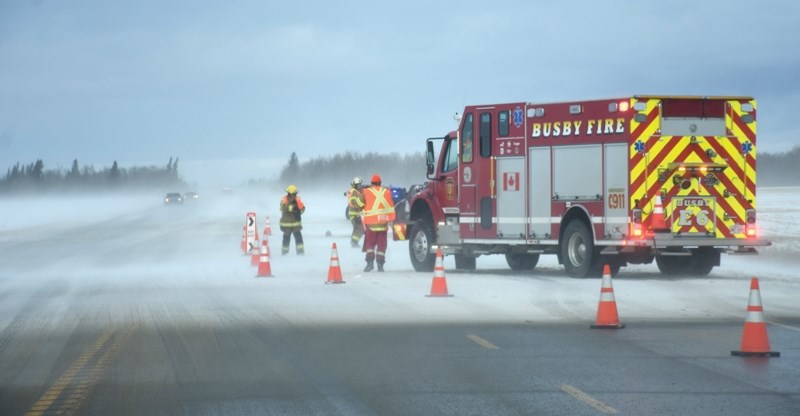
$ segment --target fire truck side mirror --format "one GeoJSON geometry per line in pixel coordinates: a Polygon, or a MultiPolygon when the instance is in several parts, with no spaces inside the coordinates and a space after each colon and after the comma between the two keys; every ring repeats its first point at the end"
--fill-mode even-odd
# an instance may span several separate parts
{"type": "Polygon", "coordinates": [[[430,178],[434,173],[434,168],[435,164],[434,157],[434,151],[433,142],[429,139],[426,144],[427,144],[426,160],[427,168],[427,176],[430,178]]]}

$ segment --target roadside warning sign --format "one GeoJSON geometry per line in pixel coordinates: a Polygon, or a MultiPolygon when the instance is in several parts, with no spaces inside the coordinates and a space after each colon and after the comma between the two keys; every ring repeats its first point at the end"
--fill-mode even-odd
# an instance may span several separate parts
{"type": "Polygon", "coordinates": [[[246,229],[246,246],[248,252],[252,251],[257,245],[258,236],[257,235],[256,212],[248,212],[246,215],[246,221],[245,225],[246,229]]]}

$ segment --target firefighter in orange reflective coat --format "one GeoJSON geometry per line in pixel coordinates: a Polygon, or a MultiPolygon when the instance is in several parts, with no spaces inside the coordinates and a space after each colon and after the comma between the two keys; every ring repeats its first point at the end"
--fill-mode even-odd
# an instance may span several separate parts
{"type": "Polygon", "coordinates": [[[374,269],[374,265],[377,260],[378,272],[384,272],[385,255],[387,247],[387,232],[389,223],[393,222],[395,218],[395,212],[391,193],[388,189],[381,186],[381,177],[376,174],[371,177],[371,186],[363,190],[365,205],[363,212],[363,223],[366,228],[365,247],[367,264],[363,271],[368,272],[374,269]]]}

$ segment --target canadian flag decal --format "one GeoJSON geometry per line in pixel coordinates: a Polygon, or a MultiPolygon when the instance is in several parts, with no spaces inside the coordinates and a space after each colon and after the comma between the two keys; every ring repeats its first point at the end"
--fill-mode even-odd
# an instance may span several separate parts
{"type": "Polygon", "coordinates": [[[519,180],[520,176],[519,172],[503,172],[503,191],[519,191],[520,187],[519,180]]]}

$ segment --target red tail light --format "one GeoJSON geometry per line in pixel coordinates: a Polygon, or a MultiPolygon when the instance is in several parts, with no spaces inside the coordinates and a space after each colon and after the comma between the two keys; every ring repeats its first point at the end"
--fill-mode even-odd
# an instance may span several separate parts
{"type": "Polygon", "coordinates": [[[633,209],[632,214],[631,235],[634,237],[643,237],[642,220],[642,209],[633,209]]]}
{"type": "Polygon", "coordinates": [[[747,237],[756,237],[756,211],[753,209],[747,209],[745,217],[746,221],[745,228],[745,232],[747,237]]]}

